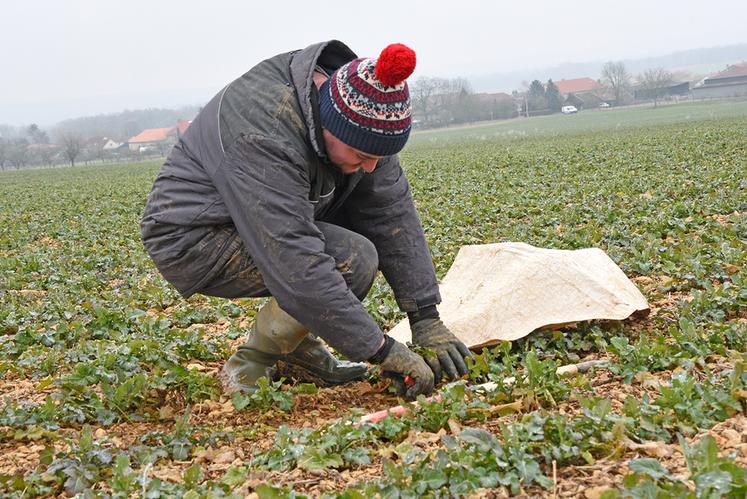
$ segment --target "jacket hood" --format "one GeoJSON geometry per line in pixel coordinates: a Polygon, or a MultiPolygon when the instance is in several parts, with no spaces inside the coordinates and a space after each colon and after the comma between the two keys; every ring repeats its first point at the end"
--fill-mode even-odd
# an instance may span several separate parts
{"type": "Polygon", "coordinates": [[[298,95],[299,103],[308,130],[310,142],[318,156],[326,156],[320,147],[321,133],[319,122],[315,117],[315,112],[318,113],[318,103],[312,102],[312,93],[315,88],[313,80],[313,74],[317,65],[327,68],[332,68],[336,69],[357,57],[355,53],[346,45],[336,39],[311,45],[299,51],[294,55],[290,65],[291,77],[298,95]],[[313,106],[317,106],[316,112],[313,106]]]}

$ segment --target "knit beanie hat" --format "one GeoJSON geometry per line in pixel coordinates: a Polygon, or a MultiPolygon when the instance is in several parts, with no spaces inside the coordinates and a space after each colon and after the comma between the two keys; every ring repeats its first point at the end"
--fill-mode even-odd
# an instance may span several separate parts
{"type": "Polygon", "coordinates": [[[398,153],[406,144],[411,128],[411,103],[406,78],[412,74],[416,63],[415,51],[402,44],[393,44],[386,47],[377,58],[358,58],[340,67],[320,88],[320,114],[322,126],[344,143],[365,153],[378,156],[388,156],[398,153]]]}

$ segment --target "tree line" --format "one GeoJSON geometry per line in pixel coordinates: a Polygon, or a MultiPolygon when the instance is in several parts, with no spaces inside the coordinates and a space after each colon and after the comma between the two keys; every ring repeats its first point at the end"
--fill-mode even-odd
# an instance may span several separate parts
{"type": "MultiPolygon", "coordinates": [[[[509,100],[507,94],[491,94],[475,93],[465,78],[443,78],[422,76],[410,83],[410,92],[413,103],[415,125],[422,128],[432,128],[479,121],[514,118],[519,115],[530,116],[558,113],[565,103],[583,107],[583,101],[573,96],[563,95],[551,77],[545,83],[537,79],[523,83],[523,89],[513,91],[509,100]]],[[[662,68],[647,69],[634,78],[622,61],[609,61],[602,68],[599,89],[585,93],[586,99],[595,106],[603,102],[613,106],[629,104],[634,100],[634,89],[641,91],[641,96],[657,105],[659,101],[668,95],[668,87],[677,80],[672,73],[662,68]]]]}
{"type": "MultiPolygon", "coordinates": [[[[86,139],[79,133],[66,131],[57,133],[55,140],[51,141],[47,132],[40,129],[36,123],[26,127],[10,127],[6,125],[0,125],[0,170],[5,170],[13,168],[20,169],[30,166],[53,166],[63,164],[75,166],[76,162],[92,162],[121,161],[142,159],[143,155],[136,151],[131,151],[125,146],[115,150],[105,150],[103,147],[106,141],[102,137],[86,139]]],[[[165,145],[164,148],[156,150],[152,154],[165,155],[165,145]]]]}
{"type": "Polygon", "coordinates": [[[175,126],[178,119],[192,120],[200,110],[199,106],[186,106],[176,109],[165,109],[155,108],[139,110],[127,110],[123,112],[76,118],[62,121],[47,130],[43,130],[36,124],[18,127],[0,123],[0,169],[14,168],[19,169],[32,165],[49,166],[66,163],[72,165],[79,161],[90,162],[133,159],[141,157],[140,153],[134,153],[128,150],[106,151],[102,149],[104,138],[123,143],[145,129],[175,126]]]}
{"type": "Polygon", "coordinates": [[[516,105],[511,98],[502,98],[494,94],[476,94],[467,80],[463,78],[445,78],[421,76],[409,85],[414,112],[414,119],[416,126],[423,128],[431,128],[484,120],[514,118],[518,113],[516,105]]]}
{"type": "Polygon", "coordinates": [[[687,79],[687,75],[679,75],[679,78],[673,73],[662,67],[649,68],[638,74],[634,79],[622,61],[609,61],[602,67],[602,80],[611,91],[617,105],[629,104],[634,98],[632,90],[635,82],[644,100],[651,100],[656,108],[661,99],[668,95],[668,87],[674,84],[678,79],[687,79]]]}

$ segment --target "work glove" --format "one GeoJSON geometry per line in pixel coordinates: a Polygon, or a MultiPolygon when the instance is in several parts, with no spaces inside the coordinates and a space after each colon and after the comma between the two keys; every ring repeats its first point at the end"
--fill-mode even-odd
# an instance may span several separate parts
{"type": "Polygon", "coordinates": [[[415,400],[419,394],[430,395],[434,387],[434,379],[432,371],[421,356],[411,351],[408,347],[385,335],[385,342],[381,348],[369,361],[380,365],[384,376],[391,378],[398,394],[409,400],[415,400]]]}
{"type": "Polygon", "coordinates": [[[468,357],[475,358],[464,343],[457,338],[443,323],[439,318],[425,318],[411,324],[412,340],[413,344],[432,350],[437,357],[425,356],[425,360],[433,371],[435,381],[440,382],[443,372],[452,381],[468,373],[467,367],[464,359],[468,357]]]}

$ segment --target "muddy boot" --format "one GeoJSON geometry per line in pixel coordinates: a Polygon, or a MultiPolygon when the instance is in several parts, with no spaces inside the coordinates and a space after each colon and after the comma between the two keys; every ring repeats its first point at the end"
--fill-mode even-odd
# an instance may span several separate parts
{"type": "Polygon", "coordinates": [[[277,364],[280,360],[293,376],[302,379],[309,379],[303,375],[303,370],[311,374],[312,380],[318,384],[339,384],[363,378],[367,372],[366,364],[338,360],[325,347],[321,341],[308,335],[308,330],[280,308],[273,297],[258,313],[248,341],[239,347],[236,352],[225,364],[221,373],[226,391],[251,391],[260,377],[274,378],[277,371],[277,364]]]}
{"type": "Polygon", "coordinates": [[[340,360],[331,353],[320,340],[308,335],[294,351],[284,356],[281,360],[286,364],[283,374],[289,377],[297,377],[307,382],[310,378],[302,372],[298,373],[298,368],[301,368],[311,375],[311,381],[320,386],[335,385],[342,384],[362,379],[368,374],[367,364],[340,360]],[[289,368],[289,373],[284,372],[289,368]]]}
{"type": "Polygon", "coordinates": [[[308,334],[307,329],[279,307],[276,300],[272,298],[257,314],[248,341],[237,348],[237,352],[231,356],[223,367],[221,375],[226,391],[250,391],[254,389],[257,380],[263,376],[270,380],[274,377],[276,370],[276,362],[286,354],[293,351],[308,334]]]}

